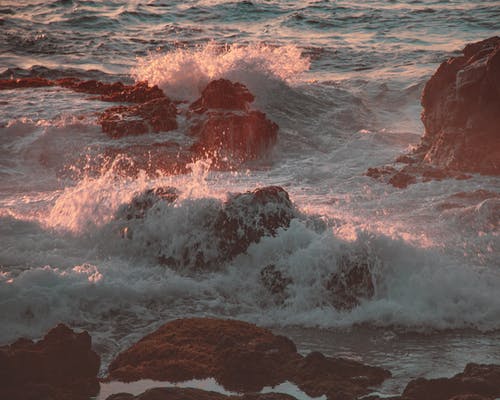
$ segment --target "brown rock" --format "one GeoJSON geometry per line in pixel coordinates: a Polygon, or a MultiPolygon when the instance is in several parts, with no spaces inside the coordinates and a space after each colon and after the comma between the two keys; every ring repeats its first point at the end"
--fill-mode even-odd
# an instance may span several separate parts
{"type": "Polygon", "coordinates": [[[201,97],[190,105],[190,110],[197,113],[202,113],[210,109],[239,110],[244,111],[248,111],[248,104],[254,101],[254,97],[248,90],[246,86],[240,83],[234,83],[225,79],[218,79],[210,82],[203,91],[201,97]]]}
{"type": "Polygon", "coordinates": [[[36,343],[26,339],[21,339],[10,345],[0,347],[0,399],[48,399],[87,399],[99,391],[99,383],[97,377],[100,364],[100,358],[91,348],[91,339],[87,332],[76,333],[64,325],[60,325],[48,332],[44,338],[36,343]]]}
{"type": "Polygon", "coordinates": [[[423,112],[422,119],[426,130],[418,151],[423,152],[425,161],[438,167],[465,172],[476,172],[495,175],[500,174],[500,93],[498,84],[500,79],[500,37],[493,37],[486,40],[468,45],[463,50],[464,56],[453,58],[443,63],[425,86],[422,97],[423,112]]]}
{"type": "Polygon", "coordinates": [[[266,118],[265,114],[259,111],[248,111],[249,105],[255,98],[242,83],[233,83],[223,78],[209,83],[198,100],[191,104],[190,112],[201,115],[195,117],[190,129],[190,135],[198,139],[191,149],[201,156],[210,156],[217,160],[229,160],[229,163],[238,163],[259,158],[269,150],[276,142],[277,138],[278,126],[266,118]]]}
{"type": "Polygon", "coordinates": [[[99,116],[98,120],[101,125],[103,131],[113,138],[119,138],[124,136],[145,134],[152,132],[169,131],[177,128],[177,124],[176,120],[177,110],[174,104],[166,97],[160,97],[135,106],[120,106],[108,108],[99,116]]]}
{"type": "Polygon", "coordinates": [[[28,78],[4,79],[0,79],[0,90],[4,90],[26,88],[54,86],[54,82],[44,78],[36,77],[32,77],[28,78]]]}
{"type": "Polygon", "coordinates": [[[241,114],[222,112],[213,112],[209,113],[207,118],[201,125],[197,125],[191,129],[191,135],[197,138],[197,143],[193,145],[192,150],[201,155],[210,154],[216,154],[218,159],[228,157],[235,161],[243,161],[256,159],[267,153],[270,148],[276,143],[277,138],[278,126],[274,123],[266,118],[265,114],[259,111],[252,111],[252,112],[241,114]]]}
{"type": "Polygon", "coordinates": [[[465,367],[464,372],[458,374],[451,378],[446,378],[430,379],[420,378],[409,383],[405,389],[402,398],[410,400],[418,400],[422,399],[435,400],[447,400],[455,396],[476,395],[482,396],[488,398],[495,398],[500,396],[500,366],[496,365],[487,365],[470,363],[465,367]]]}
{"type": "Polygon", "coordinates": [[[294,343],[282,336],[273,335],[270,331],[241,321],[204,318],[192,318],[169,322],[122,353],[109,366],[109,379],[128,381],[142,379],[151,379],[175,381],[213,377],[227,389],[241,391],[258,391],[264,386],[272,386],[287,380],[294,383],[311,396],[327,395],[329,399],[353,399],[368,392],[368,387],[379,384],[385,379],[390,376],[389,372],[380,368],[370,367],[354,361],[326,357],[319,353],[312,353],[304,358],[297,352],[294,343]]]}

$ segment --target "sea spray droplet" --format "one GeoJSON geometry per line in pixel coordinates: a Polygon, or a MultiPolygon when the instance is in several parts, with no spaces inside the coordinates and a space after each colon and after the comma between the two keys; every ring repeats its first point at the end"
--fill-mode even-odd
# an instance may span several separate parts
{"type": "Polygon", "coordinates": [[[296,46],[290,45],[278,47],[261,44],[222,46],[212,42],[202,47],[191,49],[180,49],[164,54],[152,54],[147,57],[138,59],[138,64],[131,72],[136,81],[147,81],[151,85],[159,85],[171,99],[194,100],[211,80],[223,78],[244,83],[253,91],[270,80],[289,81],[309,69],[310,63],[309,59],[302,56],[301,52],[296,46]]]}

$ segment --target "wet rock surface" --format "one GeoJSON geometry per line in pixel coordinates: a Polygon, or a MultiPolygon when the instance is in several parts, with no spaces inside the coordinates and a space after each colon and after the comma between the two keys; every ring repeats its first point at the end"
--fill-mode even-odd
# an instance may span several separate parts
{"type": "Polygon", "coordinates": [[[153,388],[137,396],[125,393],[122,393],[109,396],[106,400],[189,400],[294,400],[294,397],[280,393],[264,393],[246,394],[239,396],[228,396],[220,393],[190,388],[153,388]]]}
{"type": "Polygon", "coordinates": [[[354,398],[368,392],[368,387],[379,384],[389,377],[390,373],[383,369],[364,365],[355,361],[326,357],[319,353],[312,353],[305,357],[297,353],[294,343],[285,337],[274,335],[268,330],[241,321],[204,318],[193,318],[173,321],[166,324],[117,356],[110,365],[108,379],[130,381],[145,379],[176,381],[213,377],[227,389],[244,392],[261,390],[265,386],[272,386],[287,380],[293,382],[310,396],[318,396],[326,394],[328,399],[354,398]]]}
{"type": "MultiPolygon", "coordinates": [[[[192,241],[186,243],[180,254],[166,253],[160,244],[158,259],[161,263],[177,270],[191,270],[206,271],[221,265],[246,251],[251,244],[259,242],[262,237],[269,236],[275,236],[279,228],[288,229],[291,219],[297,216],[297,212],[286,191],[280,187],[273,186],[256,189],[250,192],[231,194],[226,202],[213,202],[208,205],[202,222],[203,226],[195,229],[201,229],[203,234],[210,238],[209,247],[202,247],[194,233],[192,241]]],[[[116,218],[130,221],[130,226],[124,226],[125,238],[132,238],[134,223],[138,222],[145,217],[147,212],[162,200],[166,207],[176,207],[175,201],[177,197],[172,188],[167,187],[149,190],[136,196],[129,204],[123,205],[117,213],[116,218]]]]}
{"type": "Polygon", "coordinates": [[[32,400],[86,399],[97,394],[99,390],[99,383],[97,377],[100,365],[100,358],[91,348],[91,338],[87,332],[76,333],[66,326],[61,324],[48,332],[44,338],[36,342],[26,339],[20,339],[10,345],[0,347],[0,398],[12,400],[32,400]]]}
{"type": "Polygon", "coordinates": [[[277,141],[278,125],[267,119],[265,114],[257,110],[249,111],[249,105],[255,98],[244,85],[223,79],[211,81],[203,91],[201,97],[190,106],[192,124],[190,130],[190,135],[196,138],[196,142],[191,149],[198,154],[213,154],[216,159],[224,159],[229,158],[234,164],[258,158],[267,153],[277,141]]]}
{"type": "Polygon", "coordinates": [[[164,132],[176,129],[177,125],[176,117],[177,110],[174,104],[166,97],[161,97],[146,102],[136,106],[120,106],[108,108],[99,116],[98,120],[104,132],[113,138],[119,138],[125,136],[164,132]]]}
{"type": "Polygon", "coordinates": [[[462,399],[470,398],[471,400],[475,398],[482,398],[493,399],[500,396],[500,366],[470,363],[466,365],[464,371],[451,378],[446,378],[430,379],[420,378],[410,382],[403,392],[402,399],[409,400],[418,400],[422,399],[435,400],[462,399]]]}
{"type": "Polygon", "coordinates": [[[404,188],[413,183],[431,180],[452,178],[459,179],[467,178],[467,173],[478,173],[488,175],[500,175],[500,37],[495,36],[485,40],[467,45],[462,51],[463,55],[451,58],[441,64],[424,88],[421,101],[423,108],[422,116],[425,132],[419,145],[412,153],[398,158],[396,162],[408,164],[404,167],[389,166],[368,169],[367,175],[391,184],[399,188],[404,188]]]}

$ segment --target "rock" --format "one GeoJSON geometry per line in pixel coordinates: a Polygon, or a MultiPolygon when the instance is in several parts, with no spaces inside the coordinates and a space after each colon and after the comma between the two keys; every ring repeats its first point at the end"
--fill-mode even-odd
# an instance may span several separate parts
{"type": "Polygon", "coordinates": [[[189,400],[295,400],[295,398],[286,394],[276,393],[267,393],[263,394],[259,393],[251,394],[247,394],[240,396],[228,396],[220,393],[191,388],[167,387],[169,388],[156,388],[150,389],[139,395],[135,396],[126,393],[122,393],[109,396],[106,400],[189,400]]]}
{"type": "Polygon", "coordinates": [[[458,374],[451,378],[447,378],[429,379],[421,378],[411,381],[406,387],[402,396],[406,400],[418,400],[422,399],[435,400],[447,400],[455,396],[470,396],[474,395],[489,398],[495,398],[500,396],[500,365],[491,365],[468,363],[463,372],[458,374]]]}
{"type": "Polygon", "coordinates": [[[399,188],[404,188],[413,183],[451,178],[460,179],[470,178],[464,173],[478,173],[488,175],[500,175],[500,37],[495,36],[485,40],[467,45],[462,52],[462,56],[454,57],[442,63],[424,87],[421,100],[423,110],[421,118],[425,128],[425,132],[418,147],[410,154],[398,157],[396,161],[411,164],[403,169],[397,167],[393,174],[388,170],[393,167],[369,168],[367,175],[391,184],[399,188]]]}
{"type": "Polygon", "coordinates": [[[287,192],[279,186],[270,186],[262,188],[258,188],[251,192],[241,193],[230,196],[220,213],[215,223],[215,234],[219,239],[220,254],[229,259],[245,251],[251,243],[256,243],[264,236],[275,236],[279,228],[288,228],[291,221],[297,214],[287,192]]]}
{"type": "Polygon", "coordinates": [[[60,86],[71,89],[75,91],[91,94],[97,94],[101,95],[99,99],[103,101],[116,102],[121,102],[144,103],[154,99],[166,97],[162,90],[155,86],[150,87],[147,82],[139,82],[133,85],[125,85],[120,82],[111,83],[107,83],[95,80],[90,80],[84,81],[74,78],[63,78],[54,81],[54,84],[60,86]]]}
{"type": "Polygon", "coordinates": [[[362,253],[349,256],[344,255],[339,258],[337,262],[337,271],[331,275],[329,279],[326,283],[326,289],[331,293],[331,301],[334,307],[340,310],[350,310],[359,305],[361,300],[372,298],[375,293],[375,288],[372,273],[373,268],[367,255],[362,253]]]}
{"type": "Polygon", "coordinates": [[[423,112],[421,117],[425,127],[425,133],[418,152],[423,152],[425,161],[440,167],[465,172],[474,172],[495,175],[500,174],[500,93],[498,85],[500,73],[500,37],[493,37],[483,41],[468,45],[463,50],[463,56],[453,58],[443,63],[425,86],[422,97],[423,112]]]}
{"type": "MultiPolygon", "coordinates": [[[[368,393],[368,387],[379,384],[391,374],[387,371],[380,368],[366,366],[354,361],[326,357],[319,353],[312,353],[306,357],[301,356],[296,350],[295,344],[285,337],[273,335],[270,331],[242,321],[205,318],[192,318],[172,321],[164,325],[122,353],[110,364],[108,379],[130,381],[142,379],[166,380],[172,382],[213,377],[227,389],[241,392],[258,391],[265,386],[274,386],[287,380],[298,385],[300,389],[313,396],[327,395],[329,399],[352,398],[368,393]]],[[[245,399],[260,398],[247,395],[245,399]]]]}
{"type": "MultiPolygon", "coordinates": [[[[245,252],[252,243],[257,243],[263,236],[274,236],[280,228],[286,229],[297,213],[286,191],[280,187],[272,186],[257,189],[251,192],[241,193],[230,195],[226,202],[214,201],[207,205],[206,209],[203,213],[203,219],[195,229],[200,229],[200,234],[206,239],[202,244],[198,235],[188,236],[181,249],[166,247],[159,244],[148,242],[147,246],[151,245],[152,251],[157,252],[158,260],[163,264],[177,270],[186,270],[205,271],[218,268],[226,262],[245,252]]],[[[144,217],[147,210],[162,199],[149,193],[144,193],[127,205],[123,206],[117,214],[117,218],[127,220],[136,219],[125,227],[124,238],[131,238],[132,226],[141,222],[136,220],[144,217]]],[[[167,205],[172,205],[175,195],[171,193],[167,193],[168,198],[167,205]]]]}
{"type": "Polygon", "coordinates": [[[30,77],[26,78],[6,79],[0,79],[0,90],[18,89],[23,88],[43,87],[52,86],[54,85],[53,81],[44,78],[38,77],[30,77]]]}
{"type": "Polygon", "coordinates": [[[234,163],[238,163],[259,158],[264,154],[276,143],[278,128],[277,124],[267,119],[265,114],[259,111],[249,111],[249,105],[255,98],[242,83],[233,83],[223,78],[209,83],[202,93],[201,97],[190,105],[190,112],[198,115],[194,119],[190,129],[190,135],[196,138],[197,142],[190,148],[200,156],[212,155],[217,160],[229,159],[234,163]]]}
{"type": "Polygon", "coordinates": [[[277,139],[278,125],[267,119],[265,114],[259,111],[251,111],[251,112],[240,114],[224,112],[209,112],[207,118],[201,125],[197,125],[191,129],[191,135],[197,137],[197,142],[190,148],[198,154],[216,154],[218,158],[224,159],[228,157],[237,162],[256,159],[267,153],[270,148],[275,144],[277,139]]]}
{"type": "Polygon", "coordinates": [[[135,218],[144,218],[145,213],[155,204],[160,201],[164,201],[169,204],[173,204],[178,197],[178,193],[176,189],[172,187],[159,187],[157,188],[149,189],[135,196],[130,203],[121,206],[116,213],[117,218],[123,218],[129,220],[135,218]]]}
{"type": "Polygon", "coordinates": [[[177,128],[177,124],[176,120],[177,110],[174,104],[166,97],[160,97],[135,106],[120,106],[108,108],[99,116],[98,121],[101,125],[103,131],[113,138],[119,138],[124,136],[145,134],[152,132],[169,131],[177,128]]]}
{"type": "Polygon", "coordinates": [[[263,268],[260,272],[260,281],[264,287],[268,290],[271,295],[273,295],[277,303],[282,303],[286,297],[286,290],[289,285],[293,282],[291,278],[285,275],[282,271],[278,270],[274,264],[270,264],[263,268]]]}
{"type": "Polygon", "coordinates": [[[150,379],[177,382],[187,380],[214,377],[222,384],[230,388],[240,387],[249,390],[259,390],[268,383],[280,383],[283,378],[279,366],[299,357],[293,343],[284,337],[273,335],[270,331],[245,322],[202,318],[176,320],[166,324],[119,355],[109,366],[109,379],[128,381],[143,379],[150,379]]]}
{"type": "Polygon", "coordinates": [[[192,112],[203,113],[210,109],[236,110],[247,111],[249,103],[254,102],[254,97],[248,90],[246,86],[240,83],[234,83],[225,79],[218,79],[210,82],[202,92],[201,97],[193,103],[191,104],[190,109],[192,112]]]}
{"type": "Polygon", "coordinates": [[[98,393],[99,389],[99,383],[97,377],[100,365],[100,358],[91,348],[91,339],[88,332],[76,333],[65,325],[61,324],[47,333],[45,337],[36,343],[26,339],[21,339],[10,345],[0,347],[0,399],[35,399],[39,400],[48,399],[85,399],[98,393]]]}

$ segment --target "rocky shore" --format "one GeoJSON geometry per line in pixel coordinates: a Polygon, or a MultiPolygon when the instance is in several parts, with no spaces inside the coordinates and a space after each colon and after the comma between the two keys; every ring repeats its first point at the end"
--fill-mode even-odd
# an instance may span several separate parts
{"type": "MultiPolygon", "coordinates": [[[[178,400],[293,400],[292,396],[282,393],[260,393],[264,387],[273,387],[285,382],[291,382],[311,398],[323,397],[329,400],[380,399],[374,393],[379,385],[391,376],[390,371],[348,359],[329,357],[317,352],[312,352],[304,356],[298,352],[294,343],[286,337],[273,334],[270,330],[243,321],[206,318],[189,318],[170,321],[116,356],[109,366],[104,382],[117,381],[131,382],[146,379],[175,383],[196,379],[214,378],[224,389],[239,395],[229,395],[192,388],[170,387],[152,388],[137,396],[126,393],[111,394],[106,400],[158,400],[163,399],[178,400]]],[[[77,333],[62,324],[53,329],[42,339],[36,342],[22,338],[10,345],[0,347],[0,399],[29,400],[89,399],[98,394],[100,357],[91,349],[91,338],[87,332],[77,333]]],[[[460,373],[450,378],[431,379],[419,378],[409,382],[401,395],[391,398],[395,400],[491,400],[500,396],[500,365],[483,365],[471,363],[460,373]]]]}
{"type": "Polygon", "coordinates": [[[500,37],[496,36],[465,46],[461,56],[451,58],[443,62],[426,84],[421,99],[423,109],[421,118],[425,128],[425,132],[418,147],[410,153],[396,158],[395,164],[368,169],[366,175],[385,182],[399,188],[404,188],[413,183],[431,180],[439,180],[448,178],[467,179],[470,173],[477,173],[487,175],[500,176],[500,37]]]}

